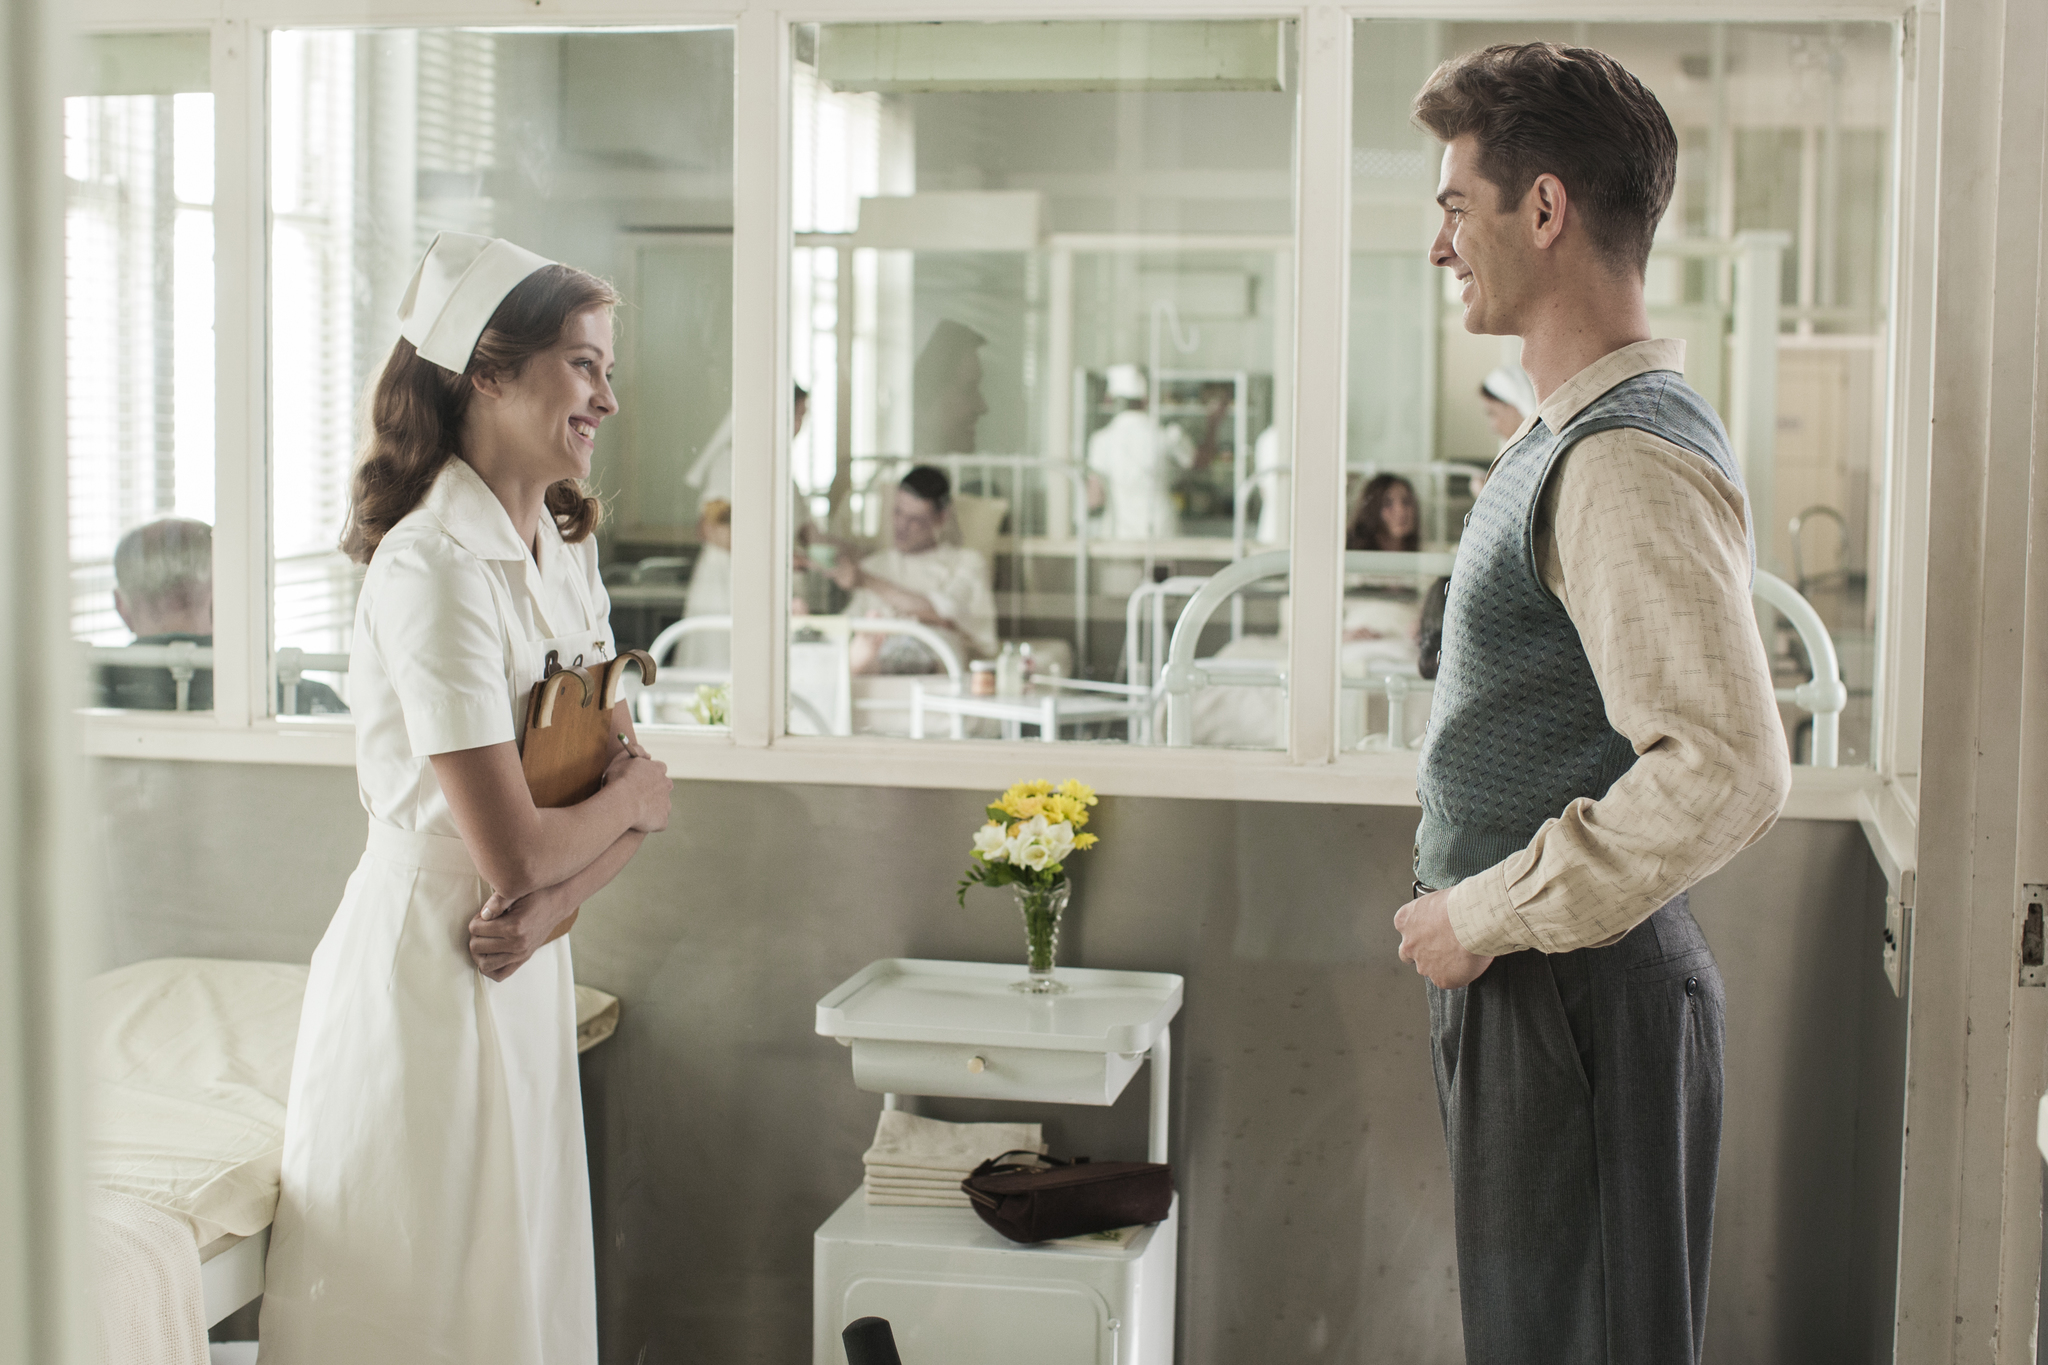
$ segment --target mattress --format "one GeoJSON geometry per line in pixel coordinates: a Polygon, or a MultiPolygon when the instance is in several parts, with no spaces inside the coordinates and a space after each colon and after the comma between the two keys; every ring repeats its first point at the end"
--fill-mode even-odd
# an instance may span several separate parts
{"type": "MultiPolygon", "coordinates": [[[[141,1201],[187,1224],[200,1247],[257,1233],[271,1222],[278,1194],[285,1101],[308,968],[295,964],[182,958],[144,961],[92,978],[88,986],[90,1031],[87,1142],[88,1173],[93,1184],[141,1201]]],[[[578,1050],[603,1042],[617,1025],[618,1001],[609,994],[578,986],[578,1050]]]]}
{"type": "Polygon", "coordinates": [[[94,978],[89,984],[90,1036],[87,1153],[89,1179],[97,1186],[130,1196],[185,1222],[201,1247],[225,1235],[250,1236],[270,1223],[277,1198],[285,1102],[307,971],[306,966],[194,958],[143,961],[94,978]]]}

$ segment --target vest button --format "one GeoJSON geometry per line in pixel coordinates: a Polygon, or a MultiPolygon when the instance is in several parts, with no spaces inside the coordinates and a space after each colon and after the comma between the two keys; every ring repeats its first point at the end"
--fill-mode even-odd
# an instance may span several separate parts
{"type": "Polygon", "coordinates": [[[1691,976],[1686,979],[1685,984],[1685,992],[1689,997],[1697,995],[1699,982],[1697,976],[1691,976]]]}

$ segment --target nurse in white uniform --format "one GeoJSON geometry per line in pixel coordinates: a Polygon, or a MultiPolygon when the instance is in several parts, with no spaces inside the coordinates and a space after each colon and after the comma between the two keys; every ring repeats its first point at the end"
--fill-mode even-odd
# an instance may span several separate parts
{"type": "Polygon", "coordinates": [[[617,709],[618,752],[597,795],[572,808],[535,809],[522,776],[517,744],[524,699],[550,662],[594,664],[615,652],[592,533],[599,509],[582,491],[599,424],[618,409],[611,387],[613,290],[602,281],[495,239],[444,232],[430,248],[401,309],[402,332],[373,397],[373,437],[356,473],[344,550],[368,565],[356,618],[351,674],[360,794],[369,816],[368,847],[313,958],[291,1080],[279,1201],[263,1298],[260,1359],[267,1365],[355,1365],[370,1361],[488,1365],[595,1365],[597,1350],[592,1232],[574,1036],[570,940],[548,936],[668,820],[670,781],[636,743],[626,706],[617,709]]]}
{"type": "Polygon", "coordinates": [[[1100,480],[1105,501],[1103,533],[1112,540],[1140,540],[1172,537],[1178,529],[1178,516],[1169,491],[1175,470],[1191,467],[1196,451],[1178,425],[1161,426],[1144,406],[1149,392],[1143,371],[1134,364],[1113,364],[1106,373],[1108,397],[1128,404],[1108,424],[1088,437],[1087,466],[1100,480]]]}

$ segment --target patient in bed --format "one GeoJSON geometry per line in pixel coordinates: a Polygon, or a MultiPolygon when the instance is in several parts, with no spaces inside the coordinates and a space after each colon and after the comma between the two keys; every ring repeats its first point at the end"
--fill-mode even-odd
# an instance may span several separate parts
{"type": "MultiPolygon", "coordinates": [[[[892,513],[892,546],[856,560],[849,554],[840,556],[829,571],[834,581],[852,594],[845,615],[917,620],[937,631],[949,641],[962,661],[995,654],[997,618],[987,561],[974,549],[941,542],[951,496],[950,482],[943,470],[921,464],[906,473],[895,492],[892,513]]],[[[860,635],[852,643],[851,665],[855,673],[923,673],[939,671],[939,663],[923,645],[906,636],[860,635]]]]}
{"type": "MultiPolygon", "coordinates": [[[[1421,603],[1411,576],[1353,582],[1345,597],[1344,640],[1348,646],[1387,641],[1386,647],[1365,651],[1346,649],[1347,660],[1370,653],[1366,671],[1400,671],[1412,665],[1421,603]]],[[[1366,483],[1347,531],[1346,551],[1416,552],[1421,546],[1419,505],[1412,483],[1398,474],[1380,474],[1366,483]]]]}
{"type": "MultiPolygon", "coordinates": [[[[116,610],[138,645],[166,645],[183,642],[202,647],[212,646],[211,525],[201,521],[173,517],[147,522],[128,531],[117,544],[114,560],[116,610]]],[[[95,706],[123,709],[177,710],[177,682],[168,667],[159,666],[103,666],[95,680],[95,706]]],[[[295,715],[346,713],[348,709],[336,692],[320,683],[302,679],[296,687],[295,715]]],[[[212,669],[198,668],[189,680],[186,710],[212,710],[212,669]]],[[[283,692],[280,686],[277,706],[283,711],[283,692]]]]}

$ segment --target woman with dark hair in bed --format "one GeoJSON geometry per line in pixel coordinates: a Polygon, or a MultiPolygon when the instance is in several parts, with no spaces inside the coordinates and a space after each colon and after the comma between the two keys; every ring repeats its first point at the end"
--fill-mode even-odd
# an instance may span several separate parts
{"type": "Polygon", "coordinates": [[[497,1365],[595,1365],[597,1349],[591,1220],[575,1049],[570,941],[550,935],[669,819],[670,780],[637,744],[627,707],[616,710],[617,753],[596,796],[570,808],[535,808],[517,749],[525,698],[550,664],[595,664],[615,653],[592,534],[600,506],[583,492],[599,424],[619,408],[611,387],[613,290],[607,283],[499,240],[444,232],[430,248],[401,308],[402,332],[374,393],[370,444],[357,468],[343,549],[367,567],[355,620],[351,675],[360,795],[369,816],[368,846],[312,962],[287,1107],[282,1179],[260,1324],[264,1365],[447,1361],[497,1365]]]}

